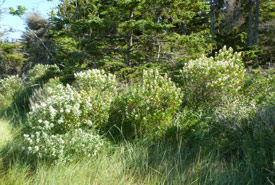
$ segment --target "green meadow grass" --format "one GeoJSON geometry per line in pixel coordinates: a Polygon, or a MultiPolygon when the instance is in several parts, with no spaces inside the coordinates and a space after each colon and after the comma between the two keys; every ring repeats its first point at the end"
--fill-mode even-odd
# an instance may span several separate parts
{"type": "Polygon", "coordinates": [[[11,140],[13,136],[12,133],[12,128],[8,121],[4,120],[1,120],[0,118],[0,149],[9,141],[11,140]]]}
{"type": "Polygon", "coordinates": [[[249,166],[238,161],[238,159],[226,161],[221,158],[218,151],[206,149],[198,143],[195,147],[187,148],[183,145],[176,146],[170,143],[160,142],[153,144],[143,141],[132,143],[127,142],[110,146],[105,148],[95,158],[81,158],[75,157],[74,161],[68,163],[64,165],[51,165],[46,162],[39,162],[34,166],[27,162],[21,154],[16,153],[16,144],[21,141],[13,140],[13,134],[16,134],[16,130],[11,128],[8,121],[1,121],[1,152],[0,175],[0,185],[81,185],[98,184],[102,185],[119,184],[172,184],[170,185],[179,184],[207,184],[211,185],[234,184],[261,184],[262,180],[249,166]]]}

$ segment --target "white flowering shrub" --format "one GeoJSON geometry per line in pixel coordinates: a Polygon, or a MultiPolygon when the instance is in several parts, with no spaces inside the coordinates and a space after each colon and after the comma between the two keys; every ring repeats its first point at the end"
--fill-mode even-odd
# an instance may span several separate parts
{"type": "Polygon", "coordinates": [[[101,91],[109,91],[113,92],[116,91],[117,84],[116,77],[115,75],[108,73],[110,74],[106,74],[104,71],[104,70],[103,70],[94,69],[83,72],[76,73],[75,76],[74,74],[76,81],[76,87],[80,89],[88,91],[92,89],[95,89],[101,91]]]}
{"type": "Polygon", "coordinates": [[[104,141],[95,131],[91,130],[83,130],[80,128],[74,129],[64,134],[49,134],[44,131],[37,131],[30,134],[24,134],[25,146],[22,148],[29,154],[35,155],[40,159],[45,159],[54,161],[57,163],[64,163],[68,162],[72,160],[74,156],[78,155],[79,156],[83,156],[92,157],[96,155],[104,145],[104,141]]]}
{"type": "Polygon", "coordinates": [[[114,128],[114,134],[119,134],[122,130],[124,137],[141,137],[147,134],[158,134],[164,126],[168,125],[173,115],[175,115],[179,108],[181,104],[182,100],[182,93],[181,89],[177,88],[170,78],[167,77],[167,73],[165,76],[161,76],[157,70],[151,70],[147,71],[144,71],[142,81],[139,83],[131,86],[127,86],[114,101],[111,107],[110,124],[109,126],[114,128]],[[119,130],[119,133],[115,132],[119,130]]]}
{"type": "Polygon", "coordinates": [[[111,102],[116,92],[116,83],[115,76],[110,75],[106,75],[102,72],[92,71],[95,73],[87,72],[76,73],[76,88],[69,85],[65,87],[61,83],[54,88],[53,84],[58,84],[58,78],[49,81],[37,96],[41,98],[31,98],[34,100],[31,106],[31,110],[28,115],[28,121],[29,125],[24,129],[24,148],[29,154],[33,154],[41,158],[65,162],[71,159],[72,155],[79,155],[94,156],[100,149],[104,143],[102,138],[96,133],[95,128],[99,127],[107,121],[109,117],[109,111],[111,102]],[[98,86],[86,86],[80,87],[82,83],[92,84],[100,78],[101,82],[95,82],[98,86]],[[113,83],[104,83],[109,80],[113,83]]]}
{"type": "Polygon", "coordinates": [[[201,103],[217,103],[222,96],[227,95],[233,94],[237,92],[241,89],[245,73],[245,69],[241,59],[241,53],[234,53],[232,48],[227,49],[225,47],[218,52],[215,57],[208,58],[202,54],[202,57],[198,59],[189,61],[184,67],[181,71],[181,75],[183,80],[183,89],[185,93],[184,99],[188,104],[193,105],[197,105],[201,103]]]}
{"type": "Polygon", "coordinates": [[[17,75],[13,75],[6,78],[0,80],[0,106],[0,110],[4,110],[11,105],[14,99],[14,97],[19,91],[23,89],[23,84],[19,76],[17,75]]]}
{"type": "Polygon", "coordinates": [[[98,127],[102,127],[108,120],[109,116],[109,112],[111,103],[117,94],[117,88],[118,84],[116,80],[116,76],[112,74],[107,74],[102,70],[93,69],[84,72],[80,72],[75,74],[75,80],[76,78],[75,84],[76,90],[77,88],[82,97],[86,97],[85,99],[86,103],[85,105],[84,114],[92,120],[94,125],[98,127]]]}

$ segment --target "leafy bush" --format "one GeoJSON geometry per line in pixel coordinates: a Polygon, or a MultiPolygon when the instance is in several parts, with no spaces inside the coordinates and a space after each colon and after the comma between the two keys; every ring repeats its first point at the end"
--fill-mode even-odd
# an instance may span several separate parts
{"type": "Polygon", "coordinates": [[[54,65],[42,65],[40,64],[35,66],[30,70],[29,70],[26,76],[27,79],[24,79],[24,75],[21,84],[21,89],[16,92],[16,96],[14,96],[13,101],[13,106],[8,111],[9,113],[14,112],[20,113],[20,117],[24,119],[26,114],[30,109],[29,104],[29,99],[35,91],[50,79],[57,75],[60,71],[58,67],[54,65]]]}
{"type": "Polygon", "coordinates": [[[142,79],[140,83],[129,86],[126,86],[116,98],[111,106],[110,125],[108,126],[113,127],[113,134],[118,134],[118,130],[123,133],[124,137],[130,138],[134,136],[137,137],[141,137],[147,134],[155,134],[161,132],[162,127],[163,127],[169,123],[173,115],[175,115],[179,108],[181,104],[182,100],[182,93],[180,89],[175,86],[175,85],[167,75],[161,76],[157,70],[151,70],[147,71],[144,71],[142,79]]]}
{"type": "Polygon", "coordinates": [[[242,120],[249,119],[249,118],[254,116],[256,111],[257,111],[256,102],[255,100],[249,100],[247,97],[239,95],[240,96],[228,97],[223,97],[222,99],[222,103],[218,106],[215,109],[215,115],[216,121],[217,121],[225,126],[237,129],[242,123],[242,120]]]}
{"type": "Polygon", "coordinates": [[[6,77],[10,75],[15,75],[19,73],[23,67],[26,60],[24,57],[24,53],[20,50],[22,49],[20,45],[8,43],[2,43],[1,41],[0,46],[0,78],[6,77]]]}
{"type": "Polygon", "coordinates": [[[252,101],[249,97],[239,96],[235,96],[234,98],[230,97],[223,101],[223,105],[216,108],[215,113],[215,120],[212,121],[211,126],[211,133],[215,135],[216,141],[216,147],[218,147],[221,153],[227,156],[237,156],[251,165],[252,168],[259,170],[266,169],[260,173],[264,173],[272,170],[272,161],[274,157],[274,148],[273,150],[274,141],[275,105],[267,107],[257,106],[256,100],[252,101]]]}
{"type": "Polygon", "coordinates": [[[209,136],[207,139],[208,127],[206,117],[210,118],[209,117],[209,115],[204,113],[203,110],[194,110],[187,107],[185,107],[178,112],[178,113],[173,120],[172,125],[166,129],[165,134],[163,139],[170,142],[175,143],[175,142],[184,144],[185,147],[191,148],[198,144],[200,145],[205,143],[209,143],[209,136]]]}
{"type": "Polygon", "coordinates": [[[83,113],[92,120],[94,125],[98,127],[102,127],[102,125],[108,121],[109,115],[110,105],[117,93],[117,85],[116,76],[111,74],[107,74],[102,70],[92,69],[94,70],[89,70],[85,72],[80,72],[75,74],[75,78],[76,80],[74,85],[78,90],[83,98],[83,101],[86,101],[86,107],[83,113]]]}
{"type": "Polygon", "coordinates": [[[186,64],[181,72],[182,80],[183,80],[184,100],[190,105],[198,105],[202,103],[213,104],[217,104],[221,97],[230,95],[235,93],[239,91],[242,86],[243,81],[245,73],[244,65],[242,64],[241,57],[241,53],[233,53],[233,49],[229,47],[228,51],[225,46],[214,58],[212,57],[208,58],[202,54],[202,57],[196,60],[191,60],[186,64]]]}
{"type": "Polygon", "coordinates": [[[255,100],[257,104],[266,104],[266,105],[274,103],[275,93],[275,73],[273,69],[270,69],[265,71],[262,69],[257,69],[259,70],[254,70],[250,72],[250,73],[246,75],[245,82],[243,89],[244,95],[250,99],[254,99],[255,100]]]}
{"type": "Polygon", "coordinates": [[[14,99],[14,96],[23,88],[23,84],[19,76],[18,75],[14,75],[0,80],[0,98],[1,106],[0,110],[4,110],[8,108],[12,103],[14,99]]]}
{"type": "Polygon", "coordinates": [[[33,84],[37,83],[39,84],[44,83],[49,79],[55,77],[60,71],[59,67],[55,65],[48,65],[36,64],[29,72],[28,70],[27,78],[29,83],[33,84]]]}
{"type": "Polygon", "coordinates": [[[37,88],[33,90],[31,96],[29,98],[29,102],[31,107],[36,106],[34,105],[38,102],[46,102],[46,100],[49,95],[48,90],[57,88],[58,85],[62,85],[62,82],[61,82],[59,77],[55,77],[57,78],[51,78],[47,83],[43,84],[43,87],[37,88]]]}

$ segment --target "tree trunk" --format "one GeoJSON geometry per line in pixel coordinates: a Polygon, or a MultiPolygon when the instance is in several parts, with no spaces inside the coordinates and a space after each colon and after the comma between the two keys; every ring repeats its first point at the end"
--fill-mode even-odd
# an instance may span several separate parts
{"type": "Polygon", "coordinates": [[[183,34],[186,35],[187,35],[187,26],[185,22],[183,25],[183,34]]]}
{"type": "Polygon", "coordinates": [[[259,14],[260,4],[260,0],[256,0],[256,7],[255,16],[255,20],[254,35],[254,45],[258,45],[258,37],[259,23],[259,14]]]}
{"type": "MultiPolygon", "coordinates": [[[[127,42],[128,47],[127,56],[127,61],[128,65],[131,65],[131,60],[132,62],[131,57],[131,52],[133,48],[132,49],[133,45],[133,30],[134,29],[130,28],[128,34],[128,44],[127,42]]],[[[132,20],[132,19],[134,16],[134,12],[132,9],[130,13],[130,19],[128,20],[132,20]]]]}
{"type": "MultiPolygon", "coordinates": [[[[133,31],[134,30],[130,29],[129,34],[128,49],[129,50],[131,50],[133,45],[133,31]]],[[[130,21],[134,16],[133,9],[130,14],[130,21]]]]}
{"type": "Polygon", "coordinates": [[[211,22],[211,27],[210,31],[211,35],[213,35],[215,31],[215,19],[214,4],[214,0],[211,0],[210,3],[210,8],[211,22]]]}
{"type": "Polygon", "coordinates": [[[253,9],[253,0],[249,0],[249,13],[248,22],[249,20],[248,25],[248,46],[252,46],[253,42],[252,44],[252,28],[253,14],[252,15],[253,11],[252,13],[253,9]]]}

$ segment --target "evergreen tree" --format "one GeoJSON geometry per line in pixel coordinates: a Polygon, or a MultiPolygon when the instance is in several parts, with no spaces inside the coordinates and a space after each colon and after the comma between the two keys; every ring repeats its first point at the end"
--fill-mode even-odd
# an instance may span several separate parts
{"type": "MultiPolygon", "coordinates": [[[[264,52],[260,55],[259,59],[261,62],[261,64],[274,65],[275,63],[275,56],[274,58],[275,49],[275,2],[271,0],[267,0],[265,1],[261,1],[261,3],[259,3],[259,21],[258,25],[259,27],[259,31],[255,33],[259,34],[258,35],[258,40],[256,34],[255,37],[255,44],[258,43],[258,48],[264,52]],[[257,40],[259,42],[256,42],[256,38],[257,40]]],[[[254,27],[257,28],[257,26],[254,27]]]]}
{"type": "Polygon", "coordinates": [[[207,10],[207,6],[205,2],[197,0],[189,0],[185,1],[175,0],[117,0],[113,1],[101,0],[77,0],[71,1],[63,0],[58,7],[57,15],[52,15],[52,21],[53,25],[52,32],[52,37],[55,41],[56,45],[56,60],[70,63],[79,64],[83,63],[87,64],[94,65],[100,61],[104,63],[106,60],[117,61],[123,61],[124,64],[131,66],[149,62],[165,62],[181,60],[183,58],[189,58],[198,57],[212,46],[207,43],[208,37],[208,30],[203,23],[195,20],[203,19],[203,15],[207,10]],[[197,23],[201,29],[193,29],[197,23]]]}

